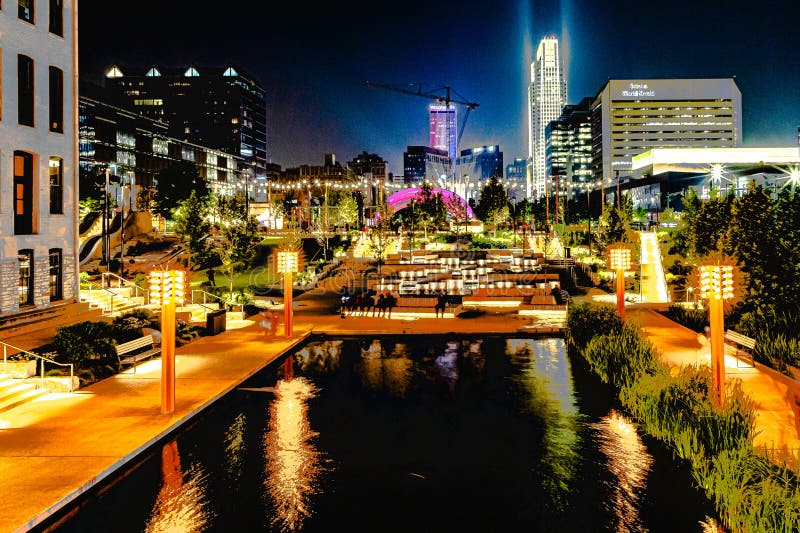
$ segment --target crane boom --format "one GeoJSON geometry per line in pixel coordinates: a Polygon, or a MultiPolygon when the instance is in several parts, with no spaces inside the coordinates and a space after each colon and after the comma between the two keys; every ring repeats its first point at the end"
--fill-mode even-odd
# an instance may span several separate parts
{"type": "MultiPolygon", "coordinates": [[[[442,103],[448,106],[451,104],[458,104],[466,107],[466,111],[456,139],[456,154],[458,154],[458,147],[465,128],[467,119],[471,110],[475,109],[480,105],[476,102],[472,102],[464,100],[459,100],[451,98],[451,86],[446,86],[429,91],[423,92],[421,84],[409,84],[402,86],[366,81],[365,80],[364,85],[369,88],[380,88],[395,91],[404,94],[426,98],[442,103]],[[435,94],[445,89],[445,95],[435,94]],[[416,87],[415,91],[409,88],[409,87],[416,87]]],[[[453,174],[452,178],[454,187],[456,180],[456,161],[452,161],[453,174]]]]}

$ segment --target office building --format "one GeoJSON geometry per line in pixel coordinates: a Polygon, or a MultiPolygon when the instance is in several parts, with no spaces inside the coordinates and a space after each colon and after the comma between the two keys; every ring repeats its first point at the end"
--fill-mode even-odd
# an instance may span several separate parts
{"type": "MultiPolygon", "coordinates": [[[[249,160],[239,156],[170,137],[168,124],[142,115],[133,110],[111,105],[106,91],[101,87],[82,80],[80,87],[79,108],[79,151],[81,172],[97,174],[98,170],[110,165],[114,175],[120,178],[120,186],[127,187],[134,199],[136,189],[158,188],[158,173],[179,161],[189,161],[197,166],[199,176],[205,180],[209,190],[218,195],[232,195],[238,192],[248,192],[251,197],[261,196],[264,192],[253,190],[257,185],[251,180],[249,160]]],[[[112,196],[118,196],[115,184],[112,196]]],[[[135,200],[129,204],[135,209],[135,200]]]]}
{"type": "Polygon", "coordinates": [[[3,65],[0,82],[0,138],[2,142],[0,153],[0,271],[0,339],[32,330],[49,320],[65,325],[67,316],[73,316],[89,304],[78,304],[77,231],[78,227],[77,146],[77,87],[74,81],[77,62],[77,4],[71,0],[60,2],[4,2],[0,16],[3,65]]]}
{"type": "Polygon", "coordinates": [[[457,167],[461,175],[457,179],[456,192],[462,195],[465,199],[477,202],[484,187],[489,180],[494,177],[502,181],[503,175],[503,155],[499,145],[489,145],[462,150],[457,161],[457,167]]]}
{"type": "Polygon", "coordinates": [[[528,146],[527,197],[543,196],[545,192],[545,129],[548,123],[560,116],[567,99],[566,81],[557,37],[550,36],[542,39],[538,46],[535,60],[530,67],[530,82],[528,88],[528,146]]]}
{"type": "Polygon", "coordinates": [[[407,184],[419,184],[427,180],[433,185],[441,187],[445,187],[451,175],[452,169],[452,161],[445,150],[438,149],[425,146],[408,146],[406,152],[404,152],[404,182],[407,184]]]}
{"type": "Polygon", "coordinates": [[[429,147],[445,151],[454,162],[457,152],[457,115],[455,105],[429,105],[430,139],[429,147]]]}
{"type": "Polygon", "coordinates": [[[212,67],[193,66],[174,68],[155,66],[137,68],[114,65],[105,72],[105,86],[109,91],[111,103],[123,108],[135,110],[139,114],[168,124],[167,133],[171,138],[222,151],[246,160],[251,166],[252,179],[262,185],[266,179],[267,145],[266,94],[260,83],[238,66],[212,67]]]}
{"type": "Polygon", "coordinates": [[[595,180],[605,180],[606,184],[629,177],[631,173],[632,157],[653,148],[715,148],[738,147],[742,146],[742,127],[741,94],[733,78],[716,79],[667,79],[609,80],[599,92],[593,104],[592,117],[592,165],[595,180]]]}
{"type": "Polygon", "coordinates": [[[565,106],[561,116],[556,120],[549,123],[545,129],[546,161],[546,182],[548,194],[553,195],[555,190],[559,196],[570,198],[575,194],[586,191],[593,181],[592,172],[592,158],[591,111],[594,98],[586,97],[579,104],[565,106]]]}

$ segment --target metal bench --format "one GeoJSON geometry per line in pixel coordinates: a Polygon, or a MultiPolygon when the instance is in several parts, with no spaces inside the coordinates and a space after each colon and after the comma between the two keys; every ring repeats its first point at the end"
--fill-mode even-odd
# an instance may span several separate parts
{"type": "Polygon", "coordinates": [[[152,334],[149,334],[125,343],[119,344],[115,347],[117,355],[120,359],[120,364],[132,364],[134,375],[136,372],[136,363],[140,361],[161,353],[161,348],[155,346],[152,334]],[[146,351],[138,353],[131,353],[146,347],[150,347],[146,351]],[[125,357],[126,354],[132,354],[125,357]]]}
{"type": "Polygon", "coordinates": [[[734,355],[736,356],[737,366],[738,368],[740,357],[746,361],[749,359],[749,367],[754,367],[753,356],[752,351],[755,347],[756,343],[755,339],[746,336],[732,330],[726,330],[724,336],[724,342],[733,344],[734,355]],[[741,346],[747,349],[747,350],[740,349],[741,346]]]}

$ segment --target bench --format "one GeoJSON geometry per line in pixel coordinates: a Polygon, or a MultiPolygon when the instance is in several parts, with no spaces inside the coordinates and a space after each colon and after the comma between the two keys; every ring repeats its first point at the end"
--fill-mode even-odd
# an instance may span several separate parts
{"type": "Polygon", "coordinates": [[[746,336],[732,330],[726,330],[724,336],[724,342],[728,342],[734,345],[733,347],[737,362],[737,368],[739,365],[739,356],[749,360],[750,367],[754,367],[752,350],[755,348],[756,340],[746,336]],[[746,351],[741,349],[738,347],[743,347],[747,349],[746,351]]]}
{"type": "Polygon", "coordinates": [[[161,347],[155,347],[152,334],[149,334],[125,343],[116,345],[115,348],[117,355],[120,359],[120,364],[133,364],[134,375],[136,372],[136,364],[135,363],[161,353],[161,347]],[[143,348],[149,348],[148,350],[138,353],[132,353],[143,348]],[[132,354],[125,357],[124,356],[128,354],[132,354]]]}

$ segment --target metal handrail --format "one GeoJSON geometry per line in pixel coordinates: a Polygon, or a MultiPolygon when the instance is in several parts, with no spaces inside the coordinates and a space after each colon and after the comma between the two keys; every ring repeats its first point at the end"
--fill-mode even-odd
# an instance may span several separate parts
{"type": "Polygon", "coordinates": [[[203,305],[207,304],[207,295],[217,300],[225,305],[235,306],[239,306],[241,311],[243,311],[243,304],[236,303],[209,292],[205,291],[201,289],[192,289],[191,294],[191,299],[193,304],[197,304],[195,301],[195,293],[198,292],[203,294],[203,305]]]}
{"type": "Polygon", "coordinates": [[[41,360],[40,369],[40,378],[41,388],[44,388],[44,361],[46,361],[61,366],[68,366],[70,370],[69,392],[74,392],[73,384],[74,372],[74,365],[71,363],[61,363],[36,353],[25,350],[2,341],[0,342],[3,346],[3,370],[5,374],[7,370],[8,347],[18,351],[18,353],[23,353],[37,358],[41,360]]]}
{"type": "Polygon", "coordinates": [[[110,300],[110,307],[109,312],[112,313],[114,312],[114,298],[118,295],[109,289],[101,286],[99,286],[95,283],[87,280],[85,283],[89,286],[88,290],[90,294],[90,298],[93,291],[105,291],[111,295],[110,300]]]}
{"type": "Polygon", "coordinates": [[[101,275],[105,285],[111,286],[105,278],[111,277],[117,280],[118,288],[124,285],[126,287],[132,287],[135,291],[135,296],[139,298],[139,290],[144,294],[144,303],[147,304],[148,302],[148,291],[141,287],[135,283],[120,276],[114,273],[110,272],[103,272],[101,275]]]}

